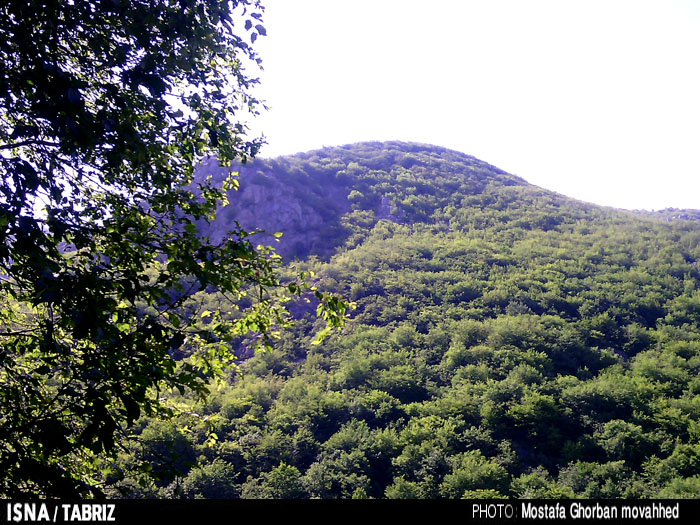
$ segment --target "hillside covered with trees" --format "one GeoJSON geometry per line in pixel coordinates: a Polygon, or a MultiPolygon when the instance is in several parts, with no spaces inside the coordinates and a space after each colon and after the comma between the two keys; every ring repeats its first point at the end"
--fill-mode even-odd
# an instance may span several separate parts
{"type": "MultiPolygon", "coordinates": [[[[239,367],[211,386],[206,399],[175,390],[163,394],[174,415],[168,421],[142,416],[115,460],[102,463],[102,488],[108,495],[133,497],[284,498],[700,497],[700,230],[697,212],[682,210],[638,213],[590,205],[540,188],[467,155],[429,145],[374,141],[238,165],[240,186],[212,224],[199,223],[203,234],[215,241],[239,222],[243,230],[266,229],[250,239],[276,246],[283,257],[286,279],[304,270],[319,290],[341,294],[356,305],[343,332],[315,344],[322,322],[315,317],[315,304],[303,295],[288,306],[297,323],[280,334],[270,349],[253,353],[251,338],[241,337],[233,341],[239,367]]],[[[182,309],[206,323],[222,303],[221,296],[204,288],[184,299],[182,309]]],[[[229,174],[212,159],[200,168],[198,176],[219,184],[229,174]]],[[[241,307],[253,304],[244,296],[241,307]]]]}

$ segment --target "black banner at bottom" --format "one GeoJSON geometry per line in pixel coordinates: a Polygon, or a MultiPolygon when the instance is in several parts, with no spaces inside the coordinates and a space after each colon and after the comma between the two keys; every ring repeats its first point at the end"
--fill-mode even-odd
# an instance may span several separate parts
{"type": "Polygon", "coordinates": [[[302,518],[305,524],[350,520],[355,521],[389,516],[393,519],[426,520],[445,519],[451,521],[458,517],[460,523],[531,522],[535,521],[558,522],[597,522],[658,523],[694,520],[700,515],[700,500],[370,500],[138,500],[72,501],[50,500],[28,501],[3,500],[0,504],[0,523],[138,523],[151,520],[161,523],[169,521],[203,524],[265,518],[278,519],[302,518]]]}

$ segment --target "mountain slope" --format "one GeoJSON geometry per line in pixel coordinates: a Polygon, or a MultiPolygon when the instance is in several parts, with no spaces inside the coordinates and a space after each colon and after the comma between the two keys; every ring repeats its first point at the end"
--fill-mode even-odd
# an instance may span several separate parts
{"type": "MultiPolygon", "coordinates": [[[[365,230],[383,219],[401,223],[429,222],[432,213],[445,207],[459,205],[459,196],[481,194],[490,186],[528,186],[525,181],[469,156],[442,148],[412,143],[389,142],[385,143],[364,143],[265,160],[257,160],[234,169],[240,172],[240,191],[229,192],[231,204],[222,210],[214,229],[219,229],[235,218],[244,226],[260,228],[269,232],[282,231],[287,238],[279,245],[279,252],[288,255],[302,257],[312,254],[327,256],[355,232],[365,230]]],[[[215,181],[222,180],[226,172],[212,159],[199,170],[200,176],[211,176],[215,181]]]]}
{"type": "MultiPolygon", "coordinates": [[[[232,376],[230,384],[217,386],[209,402],[175,397],[185,409],[178,423],[194,430],[189,433],[150,420],[143,423],[147,438],[131,451],[136,458],[157,446],[159,436],[177,440],[181,455],[201,459],[198,468],[185,468],[178,478],[171,472],[136,494],[168,496],[180,489],[188,497],[498,497],[700,497],[700,271],[700,224],[692,220],[669,220],[680,214],[633,213],[583,203],[542,189],[466,155],[431,146],[393,142],[359,144],[255,162],[241,167],[241,187],[207,233],[219,236],[236,218],[245,226],[285,232],[279,250],[299,269],[314,270],[319,287],[341,292],[358,304],[345,334],[312,346],[315,319],[299,307],[297,328],[283,335],[274,350],[245,360],[242,376],[232,376]]],[[[202,173],[222,177],[213,162],[202,173]]]]}

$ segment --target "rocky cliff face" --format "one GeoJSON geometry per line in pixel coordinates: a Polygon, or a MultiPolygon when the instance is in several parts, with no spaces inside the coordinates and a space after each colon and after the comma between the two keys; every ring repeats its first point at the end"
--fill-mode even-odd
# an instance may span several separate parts
{"type": "MultiPolygon", "coordinates": [[[[255,162],[239,166],[230,169],[239,172],[239,189],[228,191],[229,204],[220,210],[214,223],[203,227],[205,233],[215,242],[224,237],[237,221],[245,231],[262,230],[254,239],[255,243],[272,245],[286,260],[313,254],[325,257],[334,246],[326,246],[325,241],[331,232],[336,236],[340,228],[339,217],[350,208],[347,198],[349,192],[342,188],[327,185],[321,199],[326,204],[319,209],[318,200],[312,202],[294,185],[287,184],[281,173],[273,173],[264,162],[255,162]],[[284,234],[278,243],[273,235],[276,231],[284,234]]],[[[205,178],[210,175],[215,183],[222,183],[229,171],[219,165],[216,159],[209,159],[198,167],[197,178],[205,178]]]]}

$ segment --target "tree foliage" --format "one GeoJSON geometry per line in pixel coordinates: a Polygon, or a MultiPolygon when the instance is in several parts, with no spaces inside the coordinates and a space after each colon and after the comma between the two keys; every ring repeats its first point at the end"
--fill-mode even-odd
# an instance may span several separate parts
{"type": "MultiPolygon", "coordinates": [[[[6,497],[29,493],[59,496],[98,494],[93,466],[99,453],[112,453],[123,432],[143,414],[163,413],[162,390],[171,388],[206,393],[207,377],[235,358],[228,341],[254,331],[265,335],[286,324],[285,309],[274,296],[282,287],[276,271],[280,261],[270,249],[256,247],[250,233],[233,224],[227,238],[215,243],[199,233],[199,225],[212,220],[227,192],[238,184],[232,175],[219,187],[192,177],[197,161],[214,154],[223,165],[255,156],[262,142],[247,137],[243,119],[256,114],[261,103],[250,93],[257,81],[245,70],[261,62],[251,44],[265,32],[258,0],[81,0],[69,1],[8,0],[0,6],[0,366],[0,493],[6,497]],[[219,290],[224,312],[182,310],[193,292],[219,290]]],[[[339,322],[344,303],[316,291],[322,305],[330,301],[331,311],[322,312],[331,324],[339,322]]],[[[309,286],[293,280],[283,288],[293,296],[309,286]]]]}

